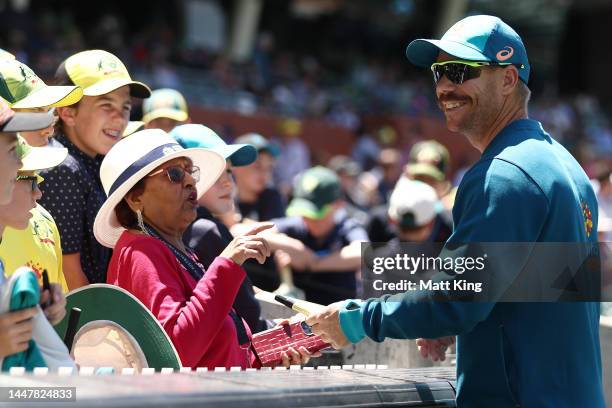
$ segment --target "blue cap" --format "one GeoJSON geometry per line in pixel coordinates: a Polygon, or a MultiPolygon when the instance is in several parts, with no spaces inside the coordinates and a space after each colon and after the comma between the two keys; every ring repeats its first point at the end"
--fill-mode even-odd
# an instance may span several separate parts
{"type": "Polygon", "coordinates": [[[530,74],[530,66],[525,47],[519,35],[509,26],[497,17],[485,15],[477,15],[464,18],[451,27],[440,40],[426,39],[416,39],[409,44],[406,50],[407,58],[414,64],[421,67],[430,67],[437,59],[440,50],[459,59],[471,61],[482,61],[500,63],[508,63],[523,67],[518,68],[520,79],[527,85],[530,74]]]}
{"type": "Polygon", "coordinates": [[[176,126],[169,134],[184,148],[205,148],[216,152],[226,159],[229,159],[232,165],[237,167],[249,165],[255,161],[258,153],[254,146],[247,144],[227,144],[212,130],[204,125],[196,124],[187,124],[176,126]]]}

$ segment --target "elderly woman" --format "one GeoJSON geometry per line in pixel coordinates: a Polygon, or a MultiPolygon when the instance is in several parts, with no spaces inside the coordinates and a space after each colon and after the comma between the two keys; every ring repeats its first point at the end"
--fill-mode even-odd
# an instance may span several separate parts
{"type": "Polygon", "coordinates": [[[265,239],[256,235],[270,225],[253,229],[243,236],[233,239],[205,272],[192,251],[183,244],[182,237],[185,230],[195,219],[198,199],[220,176],[225,167],[225,160],[217,153],[204,149],[184,149],[162,130],[151,129],[137,132],[117,143],[104,158],[100,172],[102,183],[108,198],[96,216],[94,227],[95,236],[100,243],[114,249],[106,282],[120,286],[135,295],[157,318],[172,340],[184,366],[199,367],[239,366],[245,368],[258,365],[250,347],[250,330],[233,309],[232,304],[246,274],[240,266],[249,257],[263,263],[270,251],[265,239]]]}
{"type": "MultiPolygon", "coordinates": [[[[185,148],[201,147],[209,149],[218,153],[227,160],[225,170],[212,186],[198,199],[199,205],[196,219],[187,229],[183,237],[184,243],[194,250],[202,263],[206,268],[210,267],[216,258],[233,239],[232,234],[219,218],[234,211],[234,199],[236,188],[232,174],[232,168],[246,166],[254,162],[257,156],[257,150],[253,145],[245,144],[227,144],[213,131],[208,127],[198,124],[186,124],[175,127],[169,134],[185,148]]],[[[253,286],[250,279],[246,277],[236,296],[233,306],[245,320],[253,332],[258,332],[272,327],[275,323],[261,318],[261,308],[259,302],[255,297],[253,286]]],[[[298,351],[292,348],[281,355],[284,365],[307,363],[312,356],[317,357],[322,355],[318,352],[311,355],[305,347],[300,347],[298,351]]],[[[288,321],[284,319],[277,319],[276,324],[283,324],[288,321]]]]}

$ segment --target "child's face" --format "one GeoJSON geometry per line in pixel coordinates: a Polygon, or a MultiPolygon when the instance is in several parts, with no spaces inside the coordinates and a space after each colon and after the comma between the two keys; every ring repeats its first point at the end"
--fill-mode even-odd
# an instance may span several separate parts
{"type": "Polygon", "coordinates": [[[23,165],[17,153],[17,137],[15,133],[0,133],[0,205],[8,204],[11,201],[18,169],[23,165]]]}
{"type": "MultiPolygon", "coordinates": [[[[37,200],[41,198],[42,194],[37,184],[33,184],[32,179],[22,179],[16,181],[11,201],[6,205],[0,206],[0,223],[15,229],[20,230],[26,229],[32,216],[31,212],[36,206],[37,200]]],[[[19,177],[36,177],[35,173],[31,171],[29,172],[20,172],[19,177]]]]}
{"type": "Polygon", "coordinates": [[[314,237],[318,239],[326,237],[333,228],[335,224],[335,220],[334,216],[335,212],[332,208],[324,217],[319,219],[315,219],[307,217],[303,217],[304,222],[309,233],[314,237]]]}

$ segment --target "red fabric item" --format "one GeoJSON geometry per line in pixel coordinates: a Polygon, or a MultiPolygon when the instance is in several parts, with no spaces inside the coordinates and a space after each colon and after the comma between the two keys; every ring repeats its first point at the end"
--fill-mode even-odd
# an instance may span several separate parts
{"type": "MultiPolygon", "coordinates": [[[[125,231],[117,242],[113,252],[107,275],[107,283],[122,287],[137,297],[156,317],[169,336],[178,352],[183,366],[190,367],[206,367],[210,369],[217,367],[258,367],[259,363],[251,349],[244,350],[239,346],[234,321],[229,315],[236,294],[245,276],[244,270],[238,265],[227,258],[217,257],[198,283],[194,280],[164,243],[152,237],[125,231]]],[[[251,335],[248,325],[242,321],[250,339],[251,335]]]]}

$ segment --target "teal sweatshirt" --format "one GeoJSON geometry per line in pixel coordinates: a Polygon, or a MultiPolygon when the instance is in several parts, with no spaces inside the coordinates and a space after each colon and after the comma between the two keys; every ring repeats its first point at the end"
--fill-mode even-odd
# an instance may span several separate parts
{"type": "MultiPolygon", "coordinates": [[[[340,313],[340,325],[348,339],[355,344],[367,335],[375,341],[383,341],[386,337],[399,339],[430,338],[457,335],[457,405],[462,408],[483,407],[584,407],[595,408],[604,407],[599,336],[599,302],[524,303],[470,302],[431,302],[436,293],[426,291],[415,291],[365,301],[355,300],[346,301],[340,313]]],[[[497,135],[485,150],[480,159],[465,175],[459,187],[453,211],[454,231],[447,244],[478,242],[597,242],[597,202],[587,176],[571,154],[545,132],[539,122],[525,119],[512,122],[497,135]]],[[[526,259],[515,259],[516,268],[504,268],[504,273],[518,274],[526,259]]],[[[514,276],[505,276],[503,281],[512,282],[514,276]]]]}

